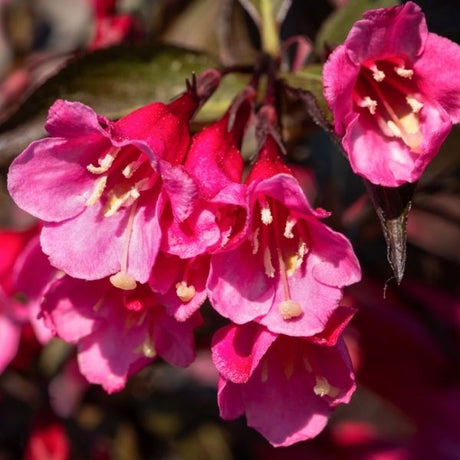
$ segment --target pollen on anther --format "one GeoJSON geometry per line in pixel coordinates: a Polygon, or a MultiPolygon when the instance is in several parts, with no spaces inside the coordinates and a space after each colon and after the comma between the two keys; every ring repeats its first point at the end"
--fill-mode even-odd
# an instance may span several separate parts
{"type": "Polygon", "coordinates": [[[286,320],[294,318],[300,316],[302,313],[302,309],[299,303],[289,299],[290,300],[285,300],[279,303],[279,311],[283,319],[286,320]]]}
{"type": "Polygon", "coordinates": [[[385,74],[382,70],[378,69],[379,68],[375,65],[371,67],[371,68],[373,75],[374,80],[378,82],[379,82],[383,81],[386,75],[385,74]]]}
{"type": "Polygon", "coordinates": [[[263,223],[263,224],[268,225],[272,223],[273,221],[273,217],[271,213],[270,207],[269,207],[268,203],[264,203],[261,209],[261,219],[263,223]]]}
{"type": "Polygon", "coordinates": [[[92,192],[90,196],[86,202],[86,206],[93,206],[101,197],[105,189],[107,182],[107,176],[100,176],[95,182],[95,184],[92,192]]]}
{"type": "Polygon", "coordinates": [[[420,111],[423,107],[423,103],[422,103],[413,96],[407,96],[406,99],[406,101],[411,108],[413,113],[419,113],[420,111]]]}
{"type": "Polygon", "coordinates": [[[363,98],[363,100],[358,103],[359,106],[363,108],[367,108],[372,115],[374,115],[376,113],[376,109],[378,104],[377,101],[376,101],[372,99],[368,96],[367,96],[363,98]]]}
{"type": "Polygon", "coordinates": [[[288,239],[290,239],[294,238],[294,235],[292,231],[297,222],[297,219],[293,217],[289,216],[286,221],[284,232],[283,236],[288,239]]]}
{"type": "Polygon", "coordinates": [[[95,166],[91,164],[87,165],[87,170],[92,173],[95,174],[101,174],[105,172],[110,168],[113,163],[119,152],[119,148],[117,150],[107,153],[103,158],[99,160],[99,166],[95,166]]]}
{"type": "Polygon", "coordinates": [[[411,79],[413,75],[413,70],[404,68],[405,67],[395,67],[394,69],[395,71],[400,77],[405,78],[411,79]]]}
{"type": "Polygon", "coordinates": [[[133,276],[126,272],[121,271],[109,277],[112,285],[117,288],[124,290],[133,290],[137,287],[137,283],[133,276]]]}
{"type": "Polygon", "coordinates": [[[326,378],[322,376],[317,376],[316,379],[316,384],[313,389],[314,393],[318,396],[323,397],[327,395],[331,397],[336,397],[339,393],[339,389],[331,385],[330,384],[326,378]]]}
{"type": "Polygon", "coordinates": [[[176,294],[181,301],[184,302],[188,302],[195,296],[196,292],[195,287],[192,285],[187,285],[186,281],[181,281],[176,284],[176,294]]]}

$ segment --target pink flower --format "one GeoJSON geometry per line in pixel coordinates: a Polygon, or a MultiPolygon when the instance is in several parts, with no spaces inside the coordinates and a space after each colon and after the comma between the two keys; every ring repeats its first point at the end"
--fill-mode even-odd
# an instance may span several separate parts
{"type": "Polygon", "coordinates": [[[247,88],[236,97],[224,116],[215,123],[210,125],[194,136],[184,164],[185,169],[195,179],[198,189],[198,198],[194,210],[185,222],[179,222],[171,217],[162,219],[165,224],[163,250],[184,258],[190,258],[206,252],[212,252],[237,244],[240,239],[246,217],[246,186],[240,182],[244,165],[239,149],[252,110],[255,94],[253,88],[247,88]]]}
{"type": "Polygon", "coordinates": [[[26,231],[4,231],[0,232],[0,349],[0,373],[10,363],[17,353],[23,327],[30,322],[33,328],[33,333],[41,343],[46,343],[52,335],[39,316],[39,307],[44,293],[48,286],[55,278],[56,272],[40,249],[38,238],[38,226],[26,231]]]}
{"type": "Polygon", "coordinates": [[[161,242],[160,216],[166,203],[170,206],[173,218],[183,222],[192,212],[197,192],[195,182],[181,165],[189,145],[188,123],[201,101],[212,93],[219,81],[213,72],[209,71],[194,87],[170,104],[154,103],[139,109],[114,123],[98,115],[88,107],[76,102],[58,101],[51,107],[46,127],[51,137],[32,143],[12,164],[8,178],[9,191],[21,208],[45,221],[40,240],[44,252],[49,255],[52,264],[74,277],[86,279],[99,279],[111,275],[112,284],[123,289],[134,289],[137,282],[147,282],[161,242]]]}
{"type": "Polygon", "coordinates": [[[246,240],[234,249],[212,255],[210,274],[207,285],[210,301],[218,312],[238,324],[256,321],[266,326],[271,332],[295,336],[307,337],[322,332],[342,297],[342,287],[360,280],[360,268],[349,241],[342,235],[333,231],[317,219],[328,215],[325,211],[312,209],[297,181],[279,159],[279,148],[273,136],[269,135],[248,178],[248,219],[246,225],[246,240]]]}
{"type": "Polygon", "coordinates": [[[460,85],[458,77],[460,66],[460,47],[447,39],[428,32],[424,15],[416,4],[408,2],[403,5],[390,8],[369,11],[352,28],[345,42],[332,53],[324,67],[325,96],[334,116],[336,133],[342,137],[342,143],[354,171],[375,184],[391,187],[418,180],[426,166],[436,154],[451,128],[452,123],[458,123],[460,119],[460,85]]]}
{"type": "Polygon", "coordinates": [[[331,342],[328,346],[321,346],[310,340],[273,334],[262,326],[255,323],[249,323],[242,326],[231,325],[218,330],[213,339],[212,351],[214,362],[220,374],[218,397],[221,416],[225,419],[233,419],[245,414],[249,425],[256,429],[274,446],[285,446],[314,437],[323,429],[334,406],[348,402],[355,388],[353,373],[346,349],[341,339],[336,343],[331,342]]]}
{"type": "Polygon", "coordinates": [[[47,294],[42,308],[49,325],[60,338],[78,346],[78,359],[80,370],[90,383],[101,384],[107,392],[120,391],[124,386],[128,376],[133,374],[152,361],[157,355],[174,365],[185,366],[194,360],[193,331],[201,322],[199,314],[195,314],[185,321],[179,322],[170,316],[147,285],[139,285],[132,291],[122,291],[112,286],[108,279],[89,281],[74,279],[67,276],[53,284],[47,294]]]}

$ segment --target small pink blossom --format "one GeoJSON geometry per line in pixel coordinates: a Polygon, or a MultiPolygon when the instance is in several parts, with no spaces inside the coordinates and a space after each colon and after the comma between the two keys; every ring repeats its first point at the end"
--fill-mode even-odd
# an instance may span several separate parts
{"type": "Polygon", "coordinates": [[[355,23],[343,45],[336,48],[324,66],[324,75],[325,96],[334,116],[336,133],[342,137],[342,143],[354,171],[375,184],[391,187],[418,180],[428,163],[435,156],[454,123],[458,123],[460,119],[460,85],[458,77],[460,66],[460,47],[447,39],[428,32],[424,15],[416,3],[408,2],[401,6],[365,12],[363,19],[355,23]]]}
{"type": "Polygon", "coordinates": [[[185,321],[179,322],[170,316],[147,285],[138,284],[134,290],[124,291],[113,287],[108,279],[89,281],[74,279],[67,276],[52,285],[46,296],[42,307],[49,326],[57,336],[70,343],[77,344],[80,370],[90,383],[101,384],[107,392],[119,391],[124,387],[128,376],[133,374],[152,361],[157,355],[174,365],[186,366],[194,360],[193,331],[201,322],[199,314],[195,314],[185,321]]]}
{"type": "Polygon", "coordinates": [[[247,180],[248,186],[247,192],[249,213],[246,225],[246,240],[234,249],[212,255],[210,274],[207,285],[210,302],[218,312],[238,324],[256,321],[266,326],[271,332],[305,337],[322,332],[342,297],[342,287],[360,280],[359,264],[348,240],[319,221],[319,219],[328,215],[325,211],[313,209],[308,202],[298,182],[279,158],[279,148],[273,136],[269,135],[247,180]]]}
{"type": "Polygon", "coordinates": [[[246,88],[235,99],[226,113],[221,119],[205,128],[194,136],[184,164],[185,169],[195,179],[198,189],[197,201],[193,213],[184,221],[173,220],[172,213],[170,218],[164,218],[165,228],[162,250],[186,258],[194,257],[205,252],[213,252],[237,244],[240,240],[246,217],[246,187],[241,181],[244,163],[239,148],[249,120],[256,92],[251,88],[246,88]]]}
{"type": "Polygon", "coordinates": [[[348,402],[355,388],[353,373],[346,349],[340,337],[337,343],[326,346],[321,346],[310,340],[273,334],[262,326],[255,323],[249,323],[242,326],[233,325],[227,326],[217,331],[213,339],[212,351],[214,362],[220,374],[218,397],[221,416],[225,419],[233,419],[245,414],[249,425],[256,429],[274,446],[285,446],[314,437],[324,428],[333,407],[339,404],[348,402]]]}

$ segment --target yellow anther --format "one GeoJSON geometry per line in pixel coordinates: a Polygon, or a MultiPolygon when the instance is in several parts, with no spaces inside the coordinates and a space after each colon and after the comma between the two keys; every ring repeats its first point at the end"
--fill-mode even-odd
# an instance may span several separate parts
{"type": "Polygon", "coordinates": [[[328,380],[324,377],[320,376],[316,376],[316,384],[313,389],[314,393],[318,396],[322,397],[325,396],[336,397],[339,393],[339,389],[329,384],[328,380]]]}
{"type": "Polygon", "coordinates": [[[299,303],[289,299],[290,300],[285,300],[279,303],[279,304],[278,308],[281,315],[284,320],[288,320],[299,316],[302,314],[302,309],[299,303]]]}
{"type": "Polygon", "coordinates": [[[133,290],[137,287],[137,283],[133,276],[126,272],[121,271],[109,277],[112,285],[117,288],[124,290],[133,290]]]}
{"type": "Polygon", "coordinates": [[[288,239],[290,239],[294,238],[294,235],[292,231],[297,222],[297,219],[290,216],[289,216],[286,221],[284,232],[283,236],[288,239]]]}
{"type": "Polygon", "coordinates": [[[399,67],[395,67],[394,69],[397,74],[401,77],[404,78],[411,79],[413,75],[413,70],[404,68],[403,66],[399,67]]]}
{"type": "Polygon", "coordinates": [[[377,101],[376,101],[372,99],[368,96],[366,96],[359,102],[358,103],[359,106],[363,108],[367,108],[372,115],[376,114],[376,109],[378,104],[377,101]]]}
{"type": "Polygon", "coordinates": [[[413,113],[419,113],[420,111],[423,107],[423,103],[422,103],[413,96],[410,96],[410,95],[406,97],[406,101],[410,107],[413,113]]]}
{"type": "Polygon", "coordinates": [[[195,287],[192,285],[187,285],[186,281],[181,281],[176,284],[176,294],[181,301],[184,302],[188,302],[195,296],[196,292],[195,287]]]}
{"type": "Polygon", "coordinates": [[[273,221],[273,217],[271,213],[270,207],[269,207],[268,203],[264,203],[262,206],[261,211],[261,219],[264,225],[270,225],[273,221]]]}

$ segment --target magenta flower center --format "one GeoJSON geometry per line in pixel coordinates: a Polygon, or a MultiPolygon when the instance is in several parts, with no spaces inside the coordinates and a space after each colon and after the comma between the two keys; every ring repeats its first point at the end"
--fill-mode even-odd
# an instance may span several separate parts
{"type": "Polygon", "coordinates": [[[305,269],[304,263],[308,250],[307,242],[309,241],[307,230],[300,220],[278,201],[270,197],[260,196],[254,207],[254,215],[250,238],[253,256],[259,258],[264,268],[265,275],[269,278],[279,277],[283,288],[284,300],[279,303],[278,308],[283,319],[288,320],[299,316],[303,313],[299,302],[291,298],[290,279],[298,269],[305,269]]]}
{"type": "Polygon", "coordinates": [[[111,148],[99,157],[97,166],[91,163],[86,166],[90,174],[97,176],[93,190],[85,205],[92,206],[100,200],[103,206],[103,215],[107,218],[114,215],[122,208],[131,208],[124,233],[124,241],[120,272],[110,277],[111,284],[123,290],[131,290],[136,288],[136,282],[132,276],[127,273],[128,254],[134,218],[139,198],[147,193],[155,193],[153,190],[159,176],[154,172],[146,155],[133,147],[129,146],[121,148],[111,148]]]}
{"type": "Polygon", "coordinates": [[[383,60],[367,61],[362,64],[353,93],[355,107],[362,115],[371,119],[386,137],[400,138],[414,153],[421,153],[422,134],[420,130],[420,112],[423,107],[421,97],[418,93],[413,70],[407,67],[403,59],[395,57],[383,60]]]}

